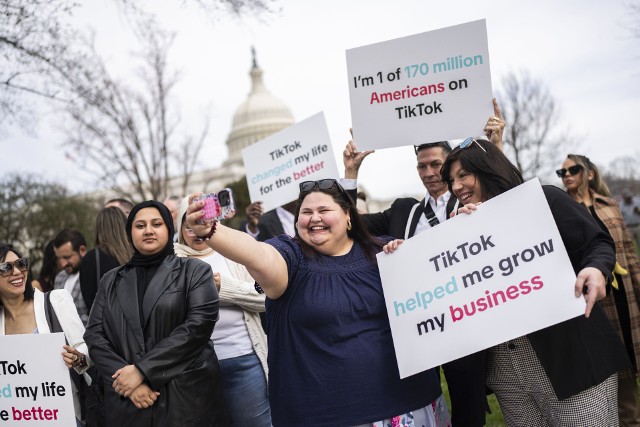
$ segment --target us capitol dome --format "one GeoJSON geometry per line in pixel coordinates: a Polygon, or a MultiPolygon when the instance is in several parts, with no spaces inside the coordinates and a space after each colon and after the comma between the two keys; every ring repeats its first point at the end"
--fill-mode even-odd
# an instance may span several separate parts
{"type": "MultiPolygon", "coordinates": [[[[252,66],[250,72],[252,84],[251,90],[245,101],[238,106],[233,117],[231,130],[228,135],[226,143],[228,150],[228,158],[220,167],[193,173],[189,182],[187,194],[192,191],[201,191],[206,192],[219,190],[226,184],[241,179],[246,173],[242,158],[242,150],[251,145],[294,124],[295,120],[288,106],[268,91],[263,82],[263,72],[257,64],[255,50],[252,49],[252,66]]],[[[170,194],[181,194],[182,190],[171,184],[170,194]]]]}

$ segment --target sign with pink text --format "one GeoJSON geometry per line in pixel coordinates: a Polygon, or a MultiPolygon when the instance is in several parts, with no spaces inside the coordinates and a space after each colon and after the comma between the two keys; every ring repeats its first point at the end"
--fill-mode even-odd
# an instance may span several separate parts
{"type": "Polygon", "coordinates": [[[339,174],[332,148],[324,114],[320,112],[246,148],[242,152],[251,202],[261,201],[263,210],[268,211],[298,198],[300,182],[331,178],[338,179],[339,174]]]}
{"type": "Polygon", "coordinates": [[[76,425],[69,369],[65,366],[61,355],[65,342],[64,333],[55,333],[51,334],[0,335],[0,426],[23,426],[27,427],[44,426],[54,426],[67,427],[76,425]]]}
{"type": "Polygon", "coordinates": [[[366,150],[419,144],[482,135],[484,126],[493,112],[491,79],[486,24],[485,19],[352,49],[346,51],[353,134],[359,149],[366,150]]]}
{"type": "Polygon", "coordinates": [[[472,214],[461,214],[407,240],[392,254],[378,253],[378,261],[400,374],[403,378],[461,357],[584,314],[586,304],[582,296],[576,298],[574,292],[576,277],[538,179],[533,179],[482,204],[472,214]]]}

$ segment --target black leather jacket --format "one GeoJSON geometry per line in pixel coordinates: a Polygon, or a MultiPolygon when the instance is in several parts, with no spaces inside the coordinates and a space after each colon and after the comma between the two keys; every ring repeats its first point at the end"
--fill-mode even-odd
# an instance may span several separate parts
{"type": "Polygon", "coordinates": [[[218,317],[218,295],[209,265],[196,259],[177,257],[172,255],[165,258],[147,288],[142,304],[145,327],[141,328],[135,268],[124,266],[112,270],[103,277],[91,312],[85,335],[91,357],[103,378],[105,386],[104,406],[107,426],[195,426],[226,425],[215,420],[222,402],[219,374],[219,366],[210,337],[218,317]],[[129,399],[120,397],[113,389],[111,374],[128,364],[135,364],[142,373],[147,384],[154,390],[160,392],[158,399],[150,409],[137,409],[129,399]]]}

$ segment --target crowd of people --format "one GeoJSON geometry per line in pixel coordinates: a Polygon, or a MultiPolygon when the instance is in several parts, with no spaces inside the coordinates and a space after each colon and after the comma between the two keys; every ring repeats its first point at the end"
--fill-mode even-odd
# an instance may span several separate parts
{"type": "Polygon", "coordinates": [[[486,201],[523,183],[523,176],[502,152],[503,117],[494,99],[494,112],[484,128],[486,138],[469,138],[454,148],[446,140],[415,145],[417,174],[425,189],[424,199],[398,198],[385,211],[368,213],[358,192],[358,172],[372,151],[359,151],[351,140],[343,151],[345,178],[301,182],[297,200],[265,213],[257,200],[246,209],[247,221],[237,230],[212,220],[202,221],[204,203],[192,195],[134,204],[124,198],[107,201],[96,217],[94,247],[90,249],[84,236],[73,228],[61,230],[45,248],[39,277],[33,278],[29,261],[12,244],[0,244],[0,335],[64,332],[67,343],[60,352],[71,374],[77,426],[302,426],[309,427],[484,426],[488,409],[487,394],[495,393],[507,426],[640,426],[637,380],[640,367],[640,265],[636,251],[640,206],[626,189],[620,203],[613,199],[597,167],[587,156],[569,154],[556,172],[566,190],[546,185],[542,188],[577,278],[566,286],[587,301],[585,314],[402,379],[400,378],[376,257],[379,252],[393,253],[403,242],[457,215],[473,215],[486,201]],[[446,403],[441,386],[441,370],[449,387],[450,407],[446,403]],[[56,318],[44,314],[52,307],[56,318]]]}

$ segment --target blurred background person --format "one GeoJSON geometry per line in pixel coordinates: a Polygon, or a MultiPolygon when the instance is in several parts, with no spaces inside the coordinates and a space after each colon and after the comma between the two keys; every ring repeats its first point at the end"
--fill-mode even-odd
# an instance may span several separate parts
{"type": "Polygon", "coordinates": [[[96,218],[95,239],[95,247],[87,252],[80,265],[79,274],[81,293],[88,310],[90,310],[96,295],[99,281],[105,273],[112,269],[124,264],[129,261],[133,252],[126,234],[126,217],[120,208],[112,207],[107,207],[100,210],[96,218]]]}
{"type": "Polygon", "coordinates": [[[240,229],[253,237],[259,241],[265,241],[271,238],[284,234],[291,236],[295,236],[294,223],[294,214],[296,206],[295,200],[282,206],[277,207],[265,213],[262,208],[262,202],[258,201],[251,204],[245,209],[247,221],[241,225],[240,229]]]}
{"type": "Polygon", "coordinates": [[[43,292],[47,292],[53,289],[56,275],[62,270],[61,266],[55,254],[53,243],[53,239],[47,243],[44,250],[41,269],[37,280],[32,280],[33,287],[38,289],[43,292]]]}
{"type": "Polygon", "coordinates": [[[638,254],[640,239],[640,197],[634,197],[629,189],[625,188],[622,192],[622,199],[620,205],[625,224],[631,234],[636,252],[638,254]]]}
{"type": "MultiPolygon", "coordinates": [[[[32,287],[29,261],[13,248],[9,246],[0,247],[0,335],[29,334],[47,334],[52,332],[52,326],[47,321],[47,316],[45,310],[45,294],[32,287]]],[[[84,326],[78,315],[71,295],[65,290],[57,290],[50,293],[50,301],[68,344],[63,347],[63,359],[68,368],[74,368],[78,374],[82,374],[93,364],[88,356],[88,350],[83,338],[84,326]]],[[[72,379],[74,409],[76,414],[76,424],[82,427],[82,411],[77,389],[72,379]]]]}
{"type": "Polygon", "coordinates": [[[617,265],[613,273],[614,279],[612,289],[601,303],[609,319],[624,343],[633,367],[618,373],[618,408],[621,426],[640,426],[640,417],[638,411],[638,399],[637,376],[640,365],[640,310],[636,293],[640,288],[640,264],[632,243],[632,238],[625,225],[622,213],[616,201],[610,198],[610,192],[597,167],[589,158],[581,155],[569,154],[562,164],[562,168],[556,171],[569,195],[584,206],[594,218],[602,230],[611,236],[615,244],[617,265]]]}
{"type": "Polygon", "coordinates": [[[56,276],[54,283],[54,289],[66,289],[72,296],[78,312],[82,321],[85,326],[88,319],[89,312],[82,295],[79,283],[79,273],[81,262],[87,251],[86,239],[80,231],[71,228],[67,228],[59,232],[53,240],[54,250],[62,269],[56,276]]]}
{"type": "Polygon", "coordinates": [[[133,203],[127,199],[121,198],[114,198],[116,199],[111,199],[105,203],[104,207],[116,207],[120,209],[125,215],[127,218],[133,206],[133,203]]]}
{"type": "Polygon", "coordinates": [[[173,195],[166,198],[163,203],[169,210],[171,214],[173,221],[173,227],[176,232],[172,237],[174,242],[178,242],[178,229],[177,225],[178,217],[179,206],[180,208],[181,196],[173,195]]]}
{"type": "Polygon", "coordinates": [[[271,419],[267,386],[267,339],[262,327],[259,313],[265,312],[265,296],[256,291],[255,282],[244,266],[227,259],[209,247],[203,240],[198,238],[186,224],[185,217],[188,205],[188,198],[184,198],[181,204],[178,219],[179,241],[174,246],[175,253],[180,257],[191,257],[199,259],[211,265],[215,284],[219,294],[219,318],[211,337],[220,364],[222,385],[224,398],[230,413],[233,427],[271,427],[271,419]]]}

